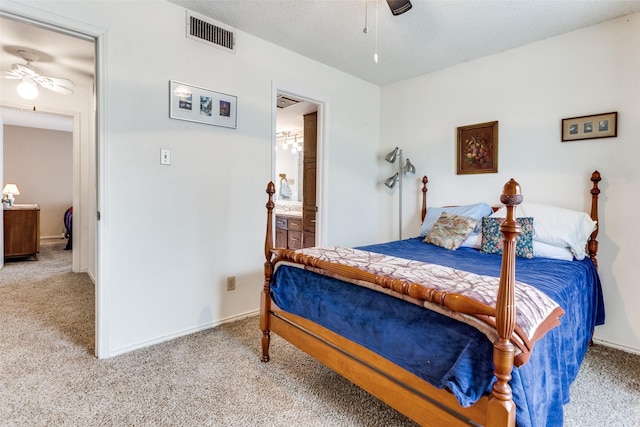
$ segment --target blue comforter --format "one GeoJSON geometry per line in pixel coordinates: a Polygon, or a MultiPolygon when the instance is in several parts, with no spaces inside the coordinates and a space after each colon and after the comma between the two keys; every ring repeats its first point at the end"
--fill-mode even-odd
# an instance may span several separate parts
{"type": "MultiPolygon", "coordinates": [[[[437,387],[449,389],[463,406],[469,406],[490,390],[493,381],[492,344],[483,333],[470,326],[394,297],[294,267],[280,266],[275,273],[270,287],[273,301],[282,309],[309,319],[379,354],[410,371],[437,387]]],[[[587,258],[581,261],[562,261],[543,258],[526,259],[516,258],[516,280],[535,286],[555,300],[565,311],[560,324],[536,343],[530,359],[526,364],[514,369],[511,384],[517,409],[517,425],[522,426],[563,426],[563,405],[569,402],[569,387],[577,375],[595,326],[604,323],[604,308],[600,283],[594,264],[587,258]]],[[[475,249],[463,248],[453,251],[424,243],[418,238],[403,240],[357,248],[404,258],[443,265],[483,275],[499,276],[502,256],[482,253],[475,249]]]]}

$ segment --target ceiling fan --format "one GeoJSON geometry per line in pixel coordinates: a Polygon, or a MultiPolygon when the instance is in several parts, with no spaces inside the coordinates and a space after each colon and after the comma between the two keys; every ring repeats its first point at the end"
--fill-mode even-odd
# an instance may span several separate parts
{"type": "Polygon", "coordinates": [[[38,55],[30,51],[24,50],[18,50],[17,52],[26,62],[26,64],[12,64],[12,70],[2,70],[4,74],[2,77],[13,79],[22,79],[18,85],[17,90],[19,95],[26,99],[33,99],[37,97],[38,93],[37,85],[58,93],[68,95],[73,93],[74,84],[71,80],[63,78],[44,76],[35,68],[31,64],[39,59],[38,55]]]}

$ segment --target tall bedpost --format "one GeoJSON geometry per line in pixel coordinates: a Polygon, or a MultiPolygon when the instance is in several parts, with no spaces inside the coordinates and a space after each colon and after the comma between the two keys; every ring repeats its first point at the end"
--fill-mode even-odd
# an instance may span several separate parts
{"type": "Polygon", "coordinates": [[[421,216],[421,220],[423,223],[426,216],[427,208],[426,198],[427,192],[427,187],[428,179],[426,175],[422,178],[423,187],[422,185],[422,205],[421,216]]]}
{"type": "Polygon", "coordinates": [[[269,318],[269,314],[271,306],[270,287],[270,283],[273,270],[272,256],[271,249],[273,249],[273,212],[275,205],[273,199],[275,192],[275,186],[273,182],[269,182],[266,191],[268,195],[268,201],[266,205],[267,211],[267,221],[265,242],[264,249],[265,258],[264,269],[264,273],[265,277],[263,290],[261,295],[260,316],[260,327],[262,331],[262,353],[261,362],[269,362],[270,329],[269,318]]]}
{"type": "Polygon", "coordinates": [[[499,230],[504,234],[502,262],[496,309],[496,327],[499,336],[494,343],[494,352],[493,357],[496,380],[493,385],[488,405],[487,420],[487,427],[515,426],[516,408],[509,382],[512,377],[512,371],[514,363],[515,349],[510,340],[515,328],[516,307],[515,302],[515,249],[517,236],[522,230],[516,220],[515,213],[515,207],[523,201],[520,186],[513,178],[504,185],[500,201],[506,205],[506,217],[499,230]]]}
{"type": "Polygon", "coordinates": [[[590,217],[596,222],[596,227],[590,236],[588,243],[588,249],[589,255],[596,267],[598,267],[597,257],[598,245],[597,236],[599,231],[598,208],[598,201],[600,190],[597,185],[601,180],[601,174],[597,170],[592,173],[591,180],[593,184],[592,188],[590,192],[592,196],[590,217]]]}

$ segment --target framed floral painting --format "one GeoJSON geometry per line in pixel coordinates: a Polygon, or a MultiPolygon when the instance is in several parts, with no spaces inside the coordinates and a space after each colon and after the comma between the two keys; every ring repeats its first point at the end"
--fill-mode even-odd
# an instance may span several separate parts
{"type": "Polygon", "coordinates": [[[459,127],[457,129],[457,174],[498,173],[498,121],[489,122],[459,127]]]}

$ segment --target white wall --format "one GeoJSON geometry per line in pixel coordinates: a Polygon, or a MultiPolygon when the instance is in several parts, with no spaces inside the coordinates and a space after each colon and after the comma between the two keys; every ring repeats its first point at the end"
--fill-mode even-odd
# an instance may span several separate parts
{"type": "MultiPolygon", "coordinates": [[[[636,165],[640,154],[640,101],[640,13],[629,16],[384,87],[382,91],[381,155],[399,144],[418,169],[416,177],[408,183],[404,199],[405,235],[418,235],[418,196],[411,197],[412,184],[417,190],[419,178],[426,173],[429,178],[428,204],[432,206],[483,201],[497,204],[503,184],[513,176],[521,185],[525,200],[542,201],[566,207],[588,211],[590,201],[588,177],[597,168],[602,174],[600,207],[599,268],[604,290],[607,313],[606,325],[597,328],[595,338],[626,349],[640,352],[640,295],[638,258],[640,231],[635,225],[635,213],[640,207],[640,168],[636,165]],[[456,175],[455,152],[457,126],[499,120],[499,170],[498,174],[456,175]],[[618,111],[618,137],[562,143],[560,133],[561,118],[618,111]]],[[[396,194],[386,191],[379,201],[382,223],[397,224],[396,194]]],[[[379,240],[391,239],[397,231],[397,227],[381,231],[379,240]]],[[[391,174],[386,170],[380,173],[380,179],[391,174]]]]}
{"type": "Polygon", "coordinates": [[[21,193],[16,199],[16,204],[38,204],[40,208],[40,234],[41,238],[54,237],[63,237],[63,222],[65,211],[72,205],[73,151],[72,132],[58,131],[17,126],[4,126],[4,181],[17,183],[21,193]]]}
{"type": "Polygon", "coordinates": [[[110,356],[214,325],[222,321],[257,311],[263,280],[266,186],[270,176],[272,128],[273,83],[325,103],[325,128],[324,199],[326,243],[352,245],[370,241],[370,231],[377,226],[377,214],[371,210],[371,200],[375,200],[375,148],[378,144],[380,88],[238,31],[236,55],[184,38],[185,10],[167,2],[81,2],[49,1],[45,2],[20,2],[63,17],[105,29],[105,117],[104,164],[106,205],[102,209],[105,230],[104,277],[103,287],[107,320],[104,356],[110,356]],[[169,81],[173,79],[238,96],[238,129],[231,129],[170,119],[168,115],[169,81]],[[159,165],[160,148],[172,149],[172,166],[159,165]],[[228,293],[224,282],[229,275],[237,276],[237,290],[228,293]]]}

